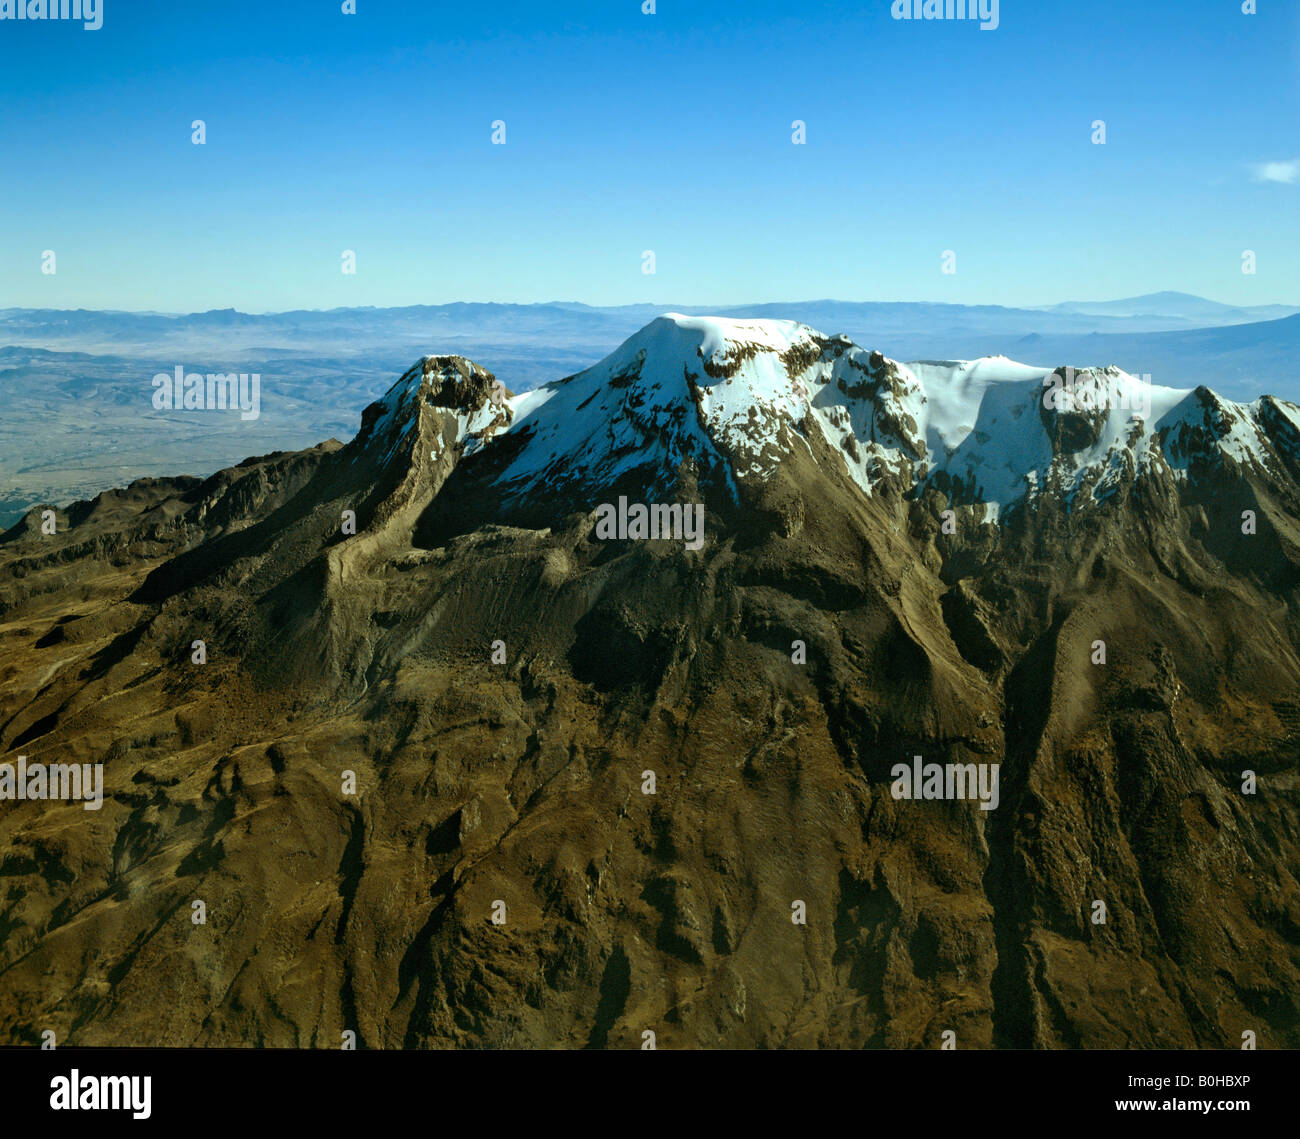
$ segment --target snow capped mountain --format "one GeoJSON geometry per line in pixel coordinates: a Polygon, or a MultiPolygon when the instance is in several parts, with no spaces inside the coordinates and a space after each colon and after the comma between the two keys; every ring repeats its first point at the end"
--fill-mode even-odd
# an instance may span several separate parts
{"type": "Polygon", "coordinates": [[[441,413],[430,458],[454,438],[467,456],[489,451],[497,465],[492,485],[505,503],[542,491],[600,495],[625,481],[656,501],[688,487],[719,488],[736,502],[747,488],[765,483],[796,448],[840,469],[867,496],[890,486],[912,494],[931,484],[960,506],[984,505],[983,520],[992,521],[1016,503],[1050,493],[1073,508],[1106,498],[1143,475],[1165,475],[1181,482],[1226,465],[1269,469],[1300,457],[1300,408],[1269,397],[1240,405],[1207,390],[1158,387],[1113,367],[1080,369],[1027,366],[1002,357],[904,364],[793,321],[747,320],[667,314],[649,323],[598,364],[577,374],[505,400],[492,375],[457,357],[426,357],[368,410],[357,443],[369,449],[382,438],[390,454],[409,434],[421,408],[434,405],[441,413]]]}
{"type": "Polygon", "coordinates": [[[3,749],[15,756],[105,758],[103,808],[89,828],[80,806],[28,800],[0,811],[9,909],[0,908],[1,1034],[31,1043],[42,1024],[72,1024],[84,1045],[158,1042],[149,996],[179,977],[175,1039],[296,1045],[352,1016],[368,1046],[401,1047],[593,1041],[637,1049],[646,1023],[671,1027],[668,1043],[930,1048],[952,1024],[968,1047],[1234,1048],[1247,1024],[1265,1048],[1300,1046],[1300,963],[1293,952],[1300,807],[1292,791],[1300,755],[1300,411],[1271,398],[1232,404],[1203,387],[1154,389],[1116,368],[1050,370],[997,357],[902,364],[799,323],[662,316],[590,369],[518,396],[463,356],[425,356],[365,412],[355,440],[252,458],[207,478],[146,479],[57,511],[53,528],[37,507],[0,538],[0,609],[10,667],[0,677],[3,749]],[[898,797],[895,764],[996,772],[999,806],[898,797]],[[215,985],[166,926],[198,894],[222,917],[211,968],[248,983],[215,985]],[[796,890],[816,919],[792,941],[782,908],[796,890]],[[85,1005],[88,943],[111,980],[85,1005]],[[1086,905],[1101,892],[1117,921],[1100,937],[1086,905]],[[500,898],[513,914],[508,938],[486,920],[500,898]],[[633,509],[655,504],[659,523],[633,530],[633,509]],[[276,996],[272,1018],[248,994],[276,996]],[[640,794],[647,769],[663,794],[640,794]]]}
{"type": "MultiPolygon", "coordinates": [[[[652,322],[593,368],[512,401],[515,418],[511,430],[528,436],[528,445],[498,480],[511,494],[525,494],[541,480],[554,487],[577,481],[611,484],[635,470],[673,474],[685,464],[704,482],[722,482],[735,497],[739,483],[764,478],[813,429],[844,443],[861,440],[872,458],[893,461],[896,454],[921,455],[912,415],[922,397],[914,382],[901,386],[889,362],[842,339],[831,340],[795,322],[726,320],[669,314],[652,322]]],[[[854,448],[854,475],[869,493],[872,469],[866,452],[854,448]]]]}

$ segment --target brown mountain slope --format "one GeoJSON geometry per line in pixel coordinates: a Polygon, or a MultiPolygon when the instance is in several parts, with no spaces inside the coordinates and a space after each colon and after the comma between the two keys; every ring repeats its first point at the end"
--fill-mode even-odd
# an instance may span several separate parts
{"type": "Polygon", "coordinates": [[[1249,1029],[1263,1047],[1300,1046],[1300,845],[1296,486],[1292,474],[1219,467],[1186,484],[1162,470],[1128,470],[1121,492],[1084,511],[1047,497],[989,525],[980,506],[959,508],[955,535],[942,532],[940,490],[885,475],[866,496],[836,460],[836,444],[808,418],[776,467],[724,494],[705,451],[684,449],[653,475],[675,500],[707,503],[707,542],[696,552],[676,540],[603,542],[594,536],[595,505],[650,485],[639,468],[588,495],[512,498],[493,489],[522,442],[510,430],[518,404],[492,404],[492,377],[455,357],[424,360],[393,404],[372,406],[354,443],[250,461],[210,479],[145,482],[70,509],[49,537],[34,514],[0,542],[0,743],[4,761],[104,762],[105,804],[0,803],[0,1039],[85,1044],[337,1046],[348,1029],[366,1046],[639,1047],[648,1029],[662,1046],[937,1047],[950,1029],[959,1047],[1238,1047],[1249,1029]],[[890,769],[917,755],[932,763],[1001,764],[999,805],[895,798],[890,769]],[[1241,510],[1258,512],[1258,533],[1242,534],[1241,510]]]}

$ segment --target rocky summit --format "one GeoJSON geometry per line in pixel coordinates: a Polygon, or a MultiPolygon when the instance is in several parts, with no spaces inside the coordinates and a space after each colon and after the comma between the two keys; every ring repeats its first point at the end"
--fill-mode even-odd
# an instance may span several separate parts
{"type": "Polygon", "coordinates": [[[256,457],[208,478],[145,479],[62,509],[35,509],[0,538],[0,1041],[227,1046],[357,1047],[610,1047],[1097,1048],[1300,1046],[1300,408],[1270,397],[1234,404],[1206,388],[1163,389],[1113,368],[1032,368],[1000,357],[905,364],[799,324],[664,315],[589,370],[520,394],[461,356],[425,356],[364,412],[353,441],[256,457]],[[72,792],[93,771],[103,776],[98,805],[72,792]]]}

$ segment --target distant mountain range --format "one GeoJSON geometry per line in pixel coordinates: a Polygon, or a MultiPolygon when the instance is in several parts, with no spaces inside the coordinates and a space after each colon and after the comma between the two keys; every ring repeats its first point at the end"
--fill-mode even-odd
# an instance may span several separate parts
{"type": "Polygon", "coordinates": [[[1228,305],[1181,292],[1166,291],[1131,298],[1102,302],[1066,302],[1050,306],[1042,306],[1038,311],[1075,315],[1109,317],[1143,320],[1171,319],[1198,325],[1237,324],[1271,320],[1295,314],[1299,310],[1294,306],[1268,305],[1240,307],[1228,305]]]}
{"type": "Polygon", "coordinates": [[[919,302],[854,302],[823,300],[720,306],[638,304],[601,307],[572,302],[521,304],[463,302],[386,308],[363,307],[250,314],[227,308],[188,315],[86,310],[0,309],[0,344],[101,351],[112,345],[136,344],[166,353],[177,338],[234,337],[229,346],[242,349],[275,344],[325,348],[341,343],[355,351],[409,337],[466,336],[484,340],[547,337],[551,343],[594,343],[614,335],[622,339],[665,310],[695,315],[792,319],[820,328],[833,328],[865,341],[952,337],[966,334],[1004,336],[1150,332],[1229,325],[1271,320],[1300,313],[1300,306],[1230,306],[1188,294],[1169,292],[1107,302],[1069,302],[1051,306],[1023,308],[919,302]]]}

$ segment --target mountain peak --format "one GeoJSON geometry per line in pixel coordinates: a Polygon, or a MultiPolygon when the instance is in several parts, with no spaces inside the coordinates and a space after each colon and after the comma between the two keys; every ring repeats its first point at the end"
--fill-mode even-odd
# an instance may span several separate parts
{"type": "Polygon", "coordinates": [[[595,366],[527,393],[513,395],[487,370],[460,355],[423,355],[365,414],[352,450],[393,471],[431,470],[429,478],[403,474],[401,501],[428,501],[462,459],[473,458],[481,492],[507,513],[585,513],[619,493],[643,502],[692,501],[739,504],[769,498],[774,480],[827,478],[871,497],[885,492],[918,498],[931,487],[982,521],[994,522],[1014,506],[1050,493],[1071,510],[1105,500],[1144,477],[1186,482],[1223,467],[1272,469],[1295,460],[1300,410],[1282,401],[1236,404],[1208,390],[1157,387],[1114,366],[1080,368],[1028,366],[1002,356],[905,364],[795,321],[673,314],[655,317],[595,366]]]}
{"type": "Polygon", "coordinates": [[[1035,367],[995,355],[976,360],[905,363],[794,321],[666,313],[650,322],[592,368],[508,401],[513,420],[501,434],[516,439],[494,476],[498,493],[515,500],[558,490],[571,495],[576,506],[617,484],[652,501],[687,486],[724,488],[733,502],[752,484],[756,493],[796,451],[848,478],[868,497],[888,486],[914,494],[931,482],[960,503],[992,507],[989,517],[1050,487],[1073,505],[1106,497],[1123,481],[1163,463],[1177,479],[1221,458],[1267,466],[1278,457],[1267,426],[1288,423],[1295,409],[1260,419],[1258,408],[1183,389],[1157,387],[1114,366],[1078,369],[1035,367]]]}
{"type": "Polygon", "coordinates": [[[507,425],[513,415],[504,402],[510,394],[490,372],[461,355],[427,355],[422,357],[397,380],[383,396],[365,409],[354,445],[370,451],[381,440],[390,452],[418,430],[422,413],[433,411],[449,412],[460,425],[455,437],[463,439],[467,434],[507,425]]]}
{"type": "Polygon", "coordinates": [[[734,502],[746,481],[762,481],[792,448],[810,449],[809,432],[851,452],[855,466],[853,477],[868,494],[881,456],[891,448],[916,460],[925,453],[915,422],[920,390],[879,352],[867,352],[845,337],[829,337],[795,321],[742,319],[669,313],[654,319],[593,368],[510,401],[516,418],[510,430],[527,440],[497,480],[508,496],[524,496],[544,482],[548,488],[609,487],[626,480],[650,499],[680,485],[724,488],[734,502]]]}

